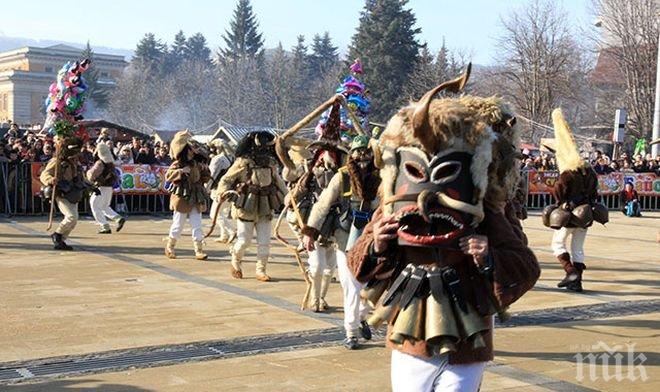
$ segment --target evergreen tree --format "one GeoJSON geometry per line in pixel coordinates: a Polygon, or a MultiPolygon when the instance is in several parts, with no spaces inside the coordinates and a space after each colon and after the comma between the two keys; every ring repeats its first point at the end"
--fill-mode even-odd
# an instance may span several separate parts
{"type": "Polygon", "coordinates": [[[181,64],[185,57],[186,47],[186,38],[184,33],[181,29],[175,36],[169,52],[168,54],[167,67],[169,71],[173,70],[181,64]]]}
{"type": "Polygon", "coordinates": [[[201,33],[197,33],[192,36],[188,38],[185,44],[184,58],[187,60],[198,61],[210,65],[211,63],[210,56],[211,52],[207,45],[205,37],[201,33]]]}
{"type": "Polygon", "coordinates": [[[336,47],[332,45],[332,41],[327,31],[321,36],[317,34],[313,37],[312,52],[310,59],[310,64],[311,72],[316,75],[320,75],[325,73],[336,65],[339,59],[336,47]]]}
{"type": "Polygon", "coordinates": [[[167,46],[160,41],[156,39],[153,33],[146,33],[144,37],[138,42],[134,56],[134,61],[141,63],[144,65],[161,65],[167,52],[167,46]]]}
{"type": "Polygon", "coordinates": [[[102,108],[107,105],[108,97],[108,91],[99,82],[99,77],[100,73],[94,62],[94,53],[88,40],[85,48],[81,54],[82,59],[88,59],[91,61],[91,65],[84,74],[84,76],[87,86],[87,98],[94,102],[96,107],[102,108]]]}
{"type": "Polygon", "coordinates": [[[239,0],[228,29],[223,37],[226,47],[219,52],[221,62],[226,63],[245,58],[256,59],[260,61],[263,59],[263,39],[261,33],[258,32],[258,23],[254,14],[249,0],[239,0]]]}
{"type": "Polygon", "coordinates": [[[364,81],[370,90],[372,101],[372,118],[377,121],[386,121],[405,101],[407,97],[401,93],[415,67],[418,59],[421,46],[415,37],[421,30],[414,27],[416,19],[412,11],[404,8],[408,2],[407,0],[371,0],[366,2],[357,31],[352,40],[349,59],[360,58],[364,66],[364,81]]]}

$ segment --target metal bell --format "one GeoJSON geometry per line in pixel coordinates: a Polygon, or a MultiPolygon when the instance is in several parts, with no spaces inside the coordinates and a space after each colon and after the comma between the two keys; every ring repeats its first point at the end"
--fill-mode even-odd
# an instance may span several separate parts
{"type": "Polygon", "coordinates": [[[391,334],[399,336],[403,339],[424,340],[424,311],[425,305],[424,300],[417,297],[414,297],[407,308],[399,312],[392,326],[391,334]]]}
{"type": "Polygon", "coordinates": [[[360,291],[360,297],[365,300],[366,300],[369,305],[374,309],[379,300],[382,296],[386,289],[387,285],[387,281],[379,281],[370,287],[366,287],[360,291]]]}
{"type": "Polygon", "coordinates": [[[440,351],[451,349],[460,339],[460,334],[451,304],[447,296],[443,296],[440,303],[431,295],[426,300],[425,335],[425,340],[433,346],[440,347],[440,351]]]}

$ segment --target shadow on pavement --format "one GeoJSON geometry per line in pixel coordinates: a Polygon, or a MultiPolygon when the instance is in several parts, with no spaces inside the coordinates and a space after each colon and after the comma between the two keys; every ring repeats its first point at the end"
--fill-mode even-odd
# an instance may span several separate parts
{"type": "Polygon", "coordinates": [[[105,384],[98,380],[90,379],[85,379],[81,380],[58,380],[41,383],[33,384],[13,385],[3,386],[4,390],[14,392],[35,392],[39,391],[58,392],[83,392],[90,391],[113,392],[152,392],[154,390],[120,384],[105,384]],[[97,385],[92,387],[80,386],[76,385],[85,383],[97,383],[97,385]]]}

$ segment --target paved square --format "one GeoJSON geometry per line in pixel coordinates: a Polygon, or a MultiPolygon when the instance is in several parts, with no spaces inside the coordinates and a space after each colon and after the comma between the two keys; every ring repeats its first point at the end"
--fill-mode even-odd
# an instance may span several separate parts
{"type": "MultiPolygon", "coordinates": [[[[65,254],[52,250],[44,218],[0,218],[0,313],[3,317],[0,333],[0,391],[58,391],[83,390],[130,391],[307,390],[389,390],[389,353],[378,340],[353,353],[339,346],[336,336],[342,315],[339,283],[331,285],[329,300],[333,311],[324,315],[299,310],[304,284],[297,265],[286,249],[274,242],[269,272],[275,281],[261,284],[254,279],[254,254],[248,254],[244,270],[246,278],[240,281],[230,278],[227,245],[208,243],[209,262],[194,261],[191,241],[185,237],[179,242],[177,261],[164,258],[162,249],[169,222],[168,218],[132,217],[120,234],[97,235],[94,221],[82,219],[71,240],[77,251],[65,254]],[[129,370],[124,367],[65,377],[39,376],[30,370],[50,361],[43,358],[68,356],[61,363],[111,355],[140,355],[183,348],[198,353],[195,343],[219,352],[220,359],[197,357],[187,364],[183,359],[147,363],[129,370]],[[21,374],[22,382],[12,385],[3,382],[3,374],[21,374]],[[232,347],[237,350],[233,355],[213,347],[232,347]]],[[[607,304],[636,300],[618,315],[615,310],[597,318],[586,316],[579,321],[498,328],[496,332],[496,359],[487,370],[482,390],[621,390],[660,391],[659,289],[660,255],[660,213],[647,213],[641,218],[627,218],[613,211],[609,225],[590,228],[585,250],[586,254],[585,293],[573,294],[554,287],[564,273],[550,252],[551,230],[544,228],[537,213],[523,223],[531,245],[542,265],[542,275],[536,287],[510,309],[532,317],[545,309],[558,314],[556,308],[607,304]],[[607,373],[601,365],[596,368],[597,379],[579,379],[575,353],[593,351],[598,354],[614,348],[624,353],[634,343],[634,353],[646,355],[643,367],[647,380],[641,381],[639,361],[624,366],[633,369],[639,380],[605,380],[607,373]]],[[[569,311],[577,314],[587,307],[569,311]]]]}

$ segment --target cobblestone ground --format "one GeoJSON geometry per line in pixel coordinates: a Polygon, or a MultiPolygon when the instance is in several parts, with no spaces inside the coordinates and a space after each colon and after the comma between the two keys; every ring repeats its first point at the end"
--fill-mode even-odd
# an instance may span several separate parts
{"type": "MultiPolygon", "coordinates": [[[[254,279],[254,254],[247,254],[243,281],[230,278],[227,245],[208,242],[209,261],[194,261],[191,240],[184,238],[179,243],[177,261],[164,258],[161,247],[170,222],[166,218],[132,217],[120,234],[98,235],[93,221],[83,218],[70,241],[77,251],[64,253],[52,250],[44,218],[0,218],[0,391],[219,391],[264,389],[281,391],[380,391],[389,390],[389,353],[382,345],[382,335],[355,352],[341,348],[341,304],[339,283],[331,285],[328,301],[332,307],[328,314],[309,313],[298,308],[305,287],[298,266],[287,250],[274,241],[269,271],[274,282],[260,283],[254,279]]],[[[660,213],[647,213],[641,218],[627,218],[613,211],[610,224],[590,229],[586,245],[585,293],[575,295],[554,287],[563,274],[548,248],[552,232],[541,225],[539,216],[533,213],[524,224],[531,245],[542,265],[542,275],[536,287],[511,308],[514,318],[495,332],[496,357],[486,370],[482,391],[519,390],[527,391],[660,390],[660,291],[659,287],[660,257],[660,213]]]]}

